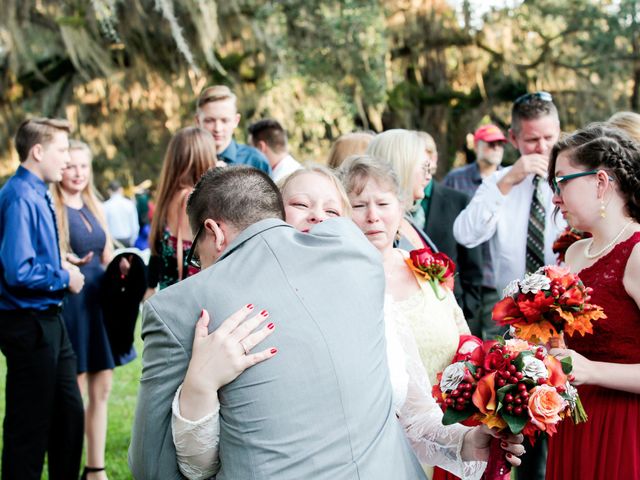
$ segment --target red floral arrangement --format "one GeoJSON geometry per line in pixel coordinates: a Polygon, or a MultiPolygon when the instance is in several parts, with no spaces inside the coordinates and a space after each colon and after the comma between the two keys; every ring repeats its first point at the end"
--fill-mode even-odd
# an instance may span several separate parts
{"type": "Polygon", "coordinates": [[[591,237],[590,233],[577,230],[567,225],[567,228],[557,237],[552,246],[552,251],[558,255],[557,260],[558,264],[564,263],[565,259],[565,253],[570,246],[577,241],[586,238],[591,237]]]}
{"type": "Polygon", "coordinates": [[[570,273],[567,268],[554,266],[544,266],[534,273],[526,275],[523,280],[514,280],[503,291],[504,298],[496,304],[493,310],[493,320],[503,326],[511,326],[515,329],[514,336],[533,343],[547,343],[550,338],[559,338],[561,331],[571,336],[577,332],[583,335],[594,332],[592,322],[606,317],[601,307],[588,303],[592,289],[585,286],[577,275],[570,273]]]}
{"type": "MultiPolygon", "coordinates": [[[[469,426],[484,424],[499,431],[507,430],[514,434],[524,433],[532,442],[541,431],[551,435],[557,432],[556,427],[563,418],[570,417],[576,424],[587,420],[576,389],[570,383],[572,366],[570,357],[560,360],[548,354],[545,348],[536,346],[520,339],[483,341],[470,335],[461,336],[458,352],[449,366],[437,376],[438,381],[433,387],[433,395],[443,410],[443,425],[459,423],[469,426]]],[[[503,458],[497,459],[492,456],[487,470],[489,476],[507,473],[506,464],[503,458]],[[498,470],[492,462],[500,464],[498,470]]],[[[498,450],[492,446],[492,454],[498,450]]]]}
{"type": "Polygon", "coordinates": [[[443,285],[452,292],[453,290],[456,265],[446,254],[440,252],[435,253],[428,247],[420,249],[412,250],[409,258],[405,260],[410,269],[420,278],[429,282],[438,299],[442,300],[446,297],[439,292],[439,285],[443,285]]]}

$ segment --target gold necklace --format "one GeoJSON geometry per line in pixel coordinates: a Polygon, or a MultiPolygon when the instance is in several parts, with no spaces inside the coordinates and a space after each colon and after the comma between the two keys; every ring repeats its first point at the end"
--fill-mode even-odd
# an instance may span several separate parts
{"type": "Polygon", "coordinates": [[[629,220],[623,227],[615,237],[606,245],[602,249],[595,253],[591,253],[590,251],[593,244],[593,237],[587,245],[584,250],[584,256],[588,259],[594,259],[602,255],[606,251],[613,247],[618,241],[626,230],[633,222],[632,220],[629,220]]]}

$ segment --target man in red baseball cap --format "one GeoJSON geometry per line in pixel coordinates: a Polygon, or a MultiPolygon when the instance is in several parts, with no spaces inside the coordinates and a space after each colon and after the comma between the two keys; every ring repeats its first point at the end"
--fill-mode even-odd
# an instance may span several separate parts
{"type": "Polygon", "coordinates": [[[484,178],[494,173],[502,161],[504,150],[504,145],[507,141],[506,137],[498,127],[490,124],[479,127],[474,134],[474,142],[480,175],[484,178]]]}

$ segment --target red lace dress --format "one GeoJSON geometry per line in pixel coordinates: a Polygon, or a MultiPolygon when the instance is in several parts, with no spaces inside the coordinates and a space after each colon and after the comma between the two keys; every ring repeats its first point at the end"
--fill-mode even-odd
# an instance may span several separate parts
{"type": "MultiPolygon", "coordinates": [[[[575,425],[569,420],[561,423],[558,433],[550,438],[546,480],[589,480],[640,479],[640,395],[591,385],[578,386],[581,399],[589,418],[587,423],[575,425]]],[[[640,310],[635,302],[625,291],[622,281],[627,261],[634,246],[640,242],[640,232],[636,232],[627,240],[618,244],[611,252],[578,274],[585,284],[593,289],[591,302],[602,306],[608,318],[594,322],[594,335],[571,337],[567,339],[568,347],[580,353],[590,360],[615,363],[640,364],[640,310]]]]}

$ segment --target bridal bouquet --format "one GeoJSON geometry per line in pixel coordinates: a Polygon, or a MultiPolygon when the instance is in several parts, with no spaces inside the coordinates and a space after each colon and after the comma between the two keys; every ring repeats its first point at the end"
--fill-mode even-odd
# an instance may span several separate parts
{"type": "Polygon", "coordinates": [[[438,285],[443,285],[448,289],[453,291],[454,285],[454,279],[456,264],[445,254],[440,252],[434,253],[430,248],[426,247],[421,249],[411,250],[409,258],[405,260],[409,268],[421,279],[429,282],[437,298],[442,301],[445,298],[438,289],[438,285]]]}
{"type": "MultiPolygon", "coordinates": [[[[433,395],[444,411],[443,424],[461,423],[470,426],[484,424],[499,431],[506,430],[514,434],[524,433],[532,442],[541,431],[553,436],[559,422],[567,417],[571,417],[575,424],[587,420],[576,389],[570,384],[572,365],[569,357],[560,360],[548,354],[545,348],[536,346],[520,339],[483,341],[471,336],[462,340],[454,362],[437,375],[438,381],[433,387],[433,395]]],[[[487,470],[495,475],[507,473],[506,461],[492,457],[500,447],[492,445],[492,456],[487,470]],[[491,462],[499,462],[498,470],[491,462]]]]}
{"type": "Polygon", "coordinates": [[[505,288],[503,294],[504,298],[496,304],[493,310],[493,320],[501,325],[514,327],[514,336],[533,343],[546,343],[551,338],[558,338],[561,331],[571,336],[576,332],[582,335],[593,332],[592,322],[606,317],[601,307],[589,303],[591,289],[585,286],[577,275],[570,273],[567,268],[554,266],[540,267],[535,273],[526,275],[523,280],[514,280],[505,288]]]}

